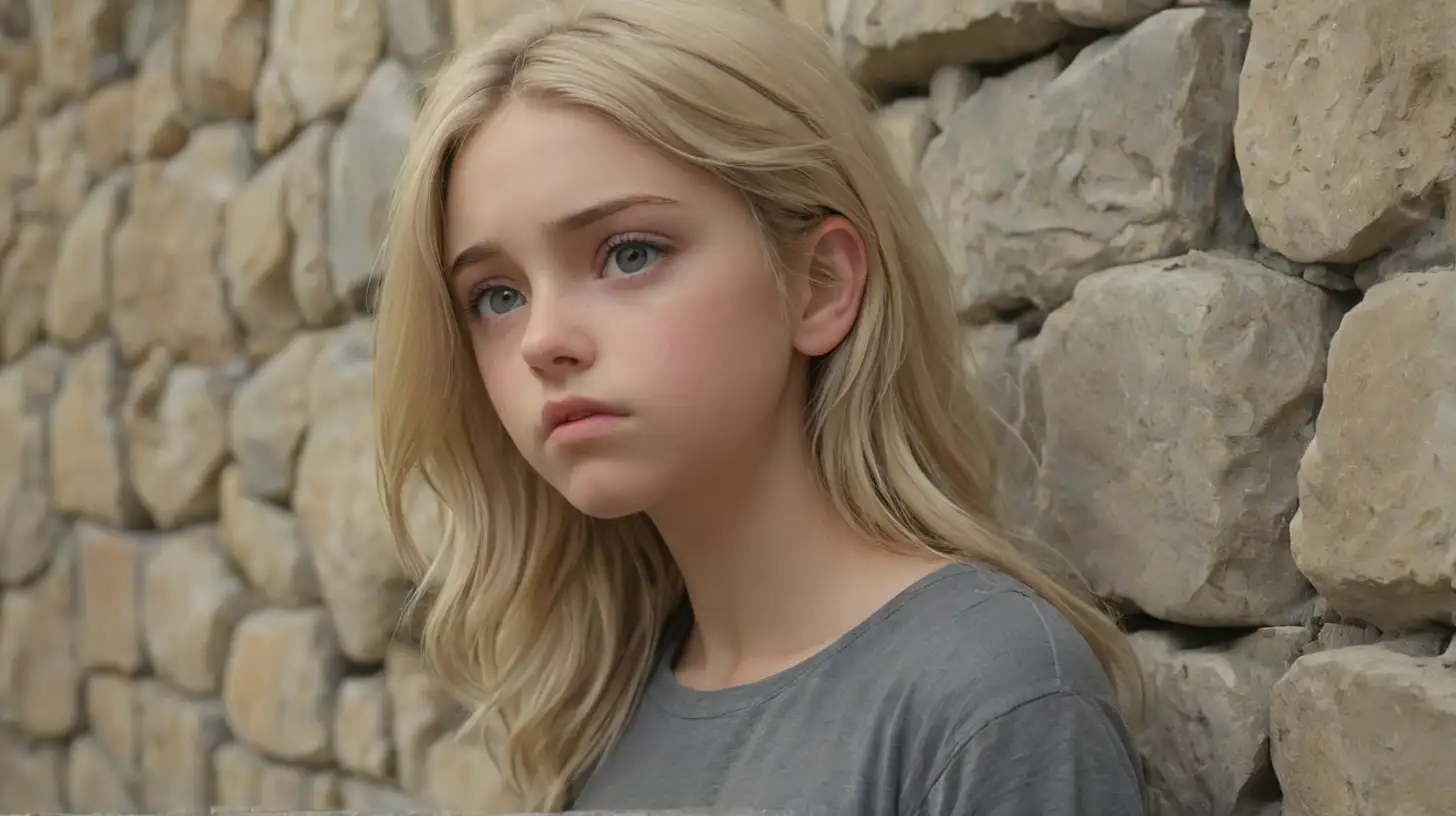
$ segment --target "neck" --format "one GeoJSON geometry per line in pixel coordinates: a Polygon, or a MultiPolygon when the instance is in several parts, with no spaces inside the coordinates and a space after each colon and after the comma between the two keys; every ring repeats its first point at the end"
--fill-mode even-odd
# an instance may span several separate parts
{"type": "Polygon", "coordinates": [[[735,466],[721,469],[712,484],[694,485],[650,515],[683,576],[696,624],[680,656],[679,677],[690,685],[718,687],[752,681],[789,667],[819,651],[868,617],[906,587],[944,563],[941,559],[895,552],[860,535],[842,518],[818,483],[797,421],[785,422],[776,437],[735,466]]]}

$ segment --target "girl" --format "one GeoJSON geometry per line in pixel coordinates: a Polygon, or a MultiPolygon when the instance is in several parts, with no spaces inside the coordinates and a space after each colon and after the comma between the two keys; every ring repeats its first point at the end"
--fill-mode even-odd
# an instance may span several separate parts
{"type": "Polygon", "coordinates": [[[432,667],[502,734],[501,770],[531,809],[753,808],[823,814],[1137,814],[1142,771],[1116,696],[1137,687],[1130,651],[1117,626],[1016,551],[994,520],[992,442],[963,372],[947,265],[880,141],[856,87],[824,43],[760,0],[576,0],[537,4],[444,68],[426,100],[396,192],[377,322],[376,392],[383,501],[402,551],[436,593],[423,636],[432,667]],[[406,498],[417,479],[429,485],[449,512],[447,537],[428,565],[409,533],[406,498]]]}

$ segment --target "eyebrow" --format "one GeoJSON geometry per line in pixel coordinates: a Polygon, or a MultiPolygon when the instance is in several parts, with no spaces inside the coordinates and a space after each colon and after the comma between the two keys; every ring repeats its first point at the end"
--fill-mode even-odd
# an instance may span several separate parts
{"type": "MultiPolygon", "coordinates": [[[[649,205],[669,205],[679,203],[672,199],[651,194],[636,194],[606,200],[560,218],[550,224],[553,231],[563,233],[577,231],[617,213],[636,206],[649,205]]],[[[482,241],[471,244],[458,253],[448,267],[447,277],[453,279],[465,268],[489,259],[500,253],[499,245],[489,241],[482,241]]]]}

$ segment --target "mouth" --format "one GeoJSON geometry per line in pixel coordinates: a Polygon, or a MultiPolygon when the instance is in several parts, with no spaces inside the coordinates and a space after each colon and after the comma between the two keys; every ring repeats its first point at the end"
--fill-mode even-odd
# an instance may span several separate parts
{"type": "Polygon", "coordinates": [[[584,398],[569,398],[549,403],[542,410],[542,426],[547,438],[556,437],[559,432],[603,425],[625,416],[624,412],[607,404],[584,398]]]}

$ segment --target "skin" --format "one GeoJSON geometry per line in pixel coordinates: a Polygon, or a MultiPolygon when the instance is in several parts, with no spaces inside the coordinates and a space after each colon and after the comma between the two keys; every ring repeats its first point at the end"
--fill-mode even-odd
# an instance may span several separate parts
{"type": "Polygon", "coordinates": [[[942,562],[892,553],[857,536],[836,514],[815,481],[802,426],[809,359],[835,349],[856,320],[868,266],[865,241],[847,220],[829,217],[793,256],[787,303],[763,254],[760,233],[744,200],[734,189],[696,168],[671,160],[591,112],[518,98],[507,103],[465,143],[452,169],[446,206],[445,264],[452,293],[464,316],[481,377],[501,422],[527,461],[582,512],[603,519],[644,512],[658,528],[684,576],[698,622],[677,663],[679,681],[695,688],[719,688],[761,679],[791,666],[832,642],[942,562]],[[570,396],[606,402],[619,416],[596,423],[590,434],[549,434],[542,424],[543,405],[570,396]],[[808,285],[808,269],[817,270],[820,285],[808,285]]]}

